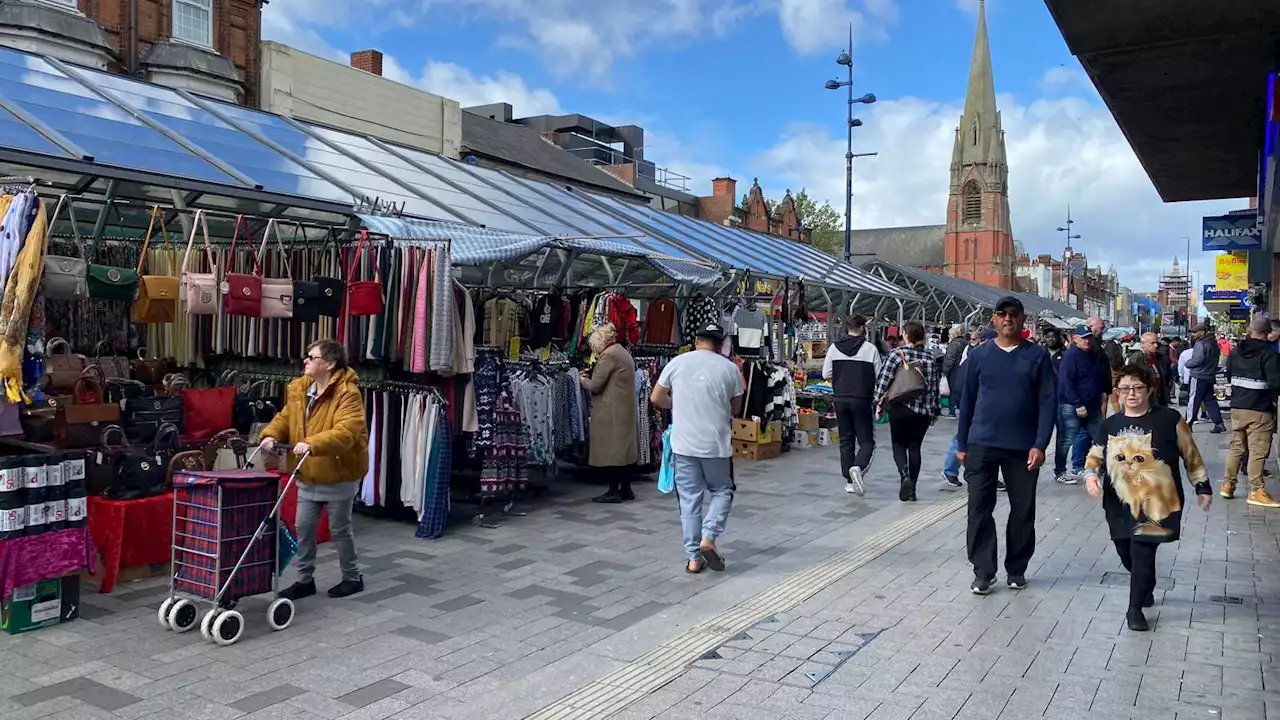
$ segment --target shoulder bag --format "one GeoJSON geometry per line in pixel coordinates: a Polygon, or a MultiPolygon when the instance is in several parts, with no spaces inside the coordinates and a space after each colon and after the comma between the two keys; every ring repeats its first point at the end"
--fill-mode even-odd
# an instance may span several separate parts
{"type": "MultiPolygon", "coordinates": [[[[335,316],[340,312],[343,287],[341,281],[335,281],[331,278],[324,278],[316,275],[318,265],[329,245],[329,240],[333,235],[331,230],[324,244],[316,251],[315,256],[310,265],[311,280],[297,280],[293,281],[294,295],[293,320],[303,322],[317,322],[322,315],[330,314],[335,316]],[[339,287],[328,286],[327,291],[328,305],[334,308],[332,313],[322,312],[326,305],[326,289],[321,286],[324,281],[337,282],[339,287]]],[[[295,250],[299,247],[299,237],[305,239],[305,234],[300,225],[295,225],[293,239],[295,250]]]]}
{"type": "MultiPolygon", "coordinates": [[[[384,303],[380,279],[379,252],[375,247],[372,251],[374,263],[372,280],[355,280],[348,283],[346,288],[347,314],[353,317],[378,315],[383,311],[384,303]]],[[[362,229],[347,274],[348,278],[357,277],[360,260],[368,240],[369,232],[362,229]]]]}
{"type": "Polygon", "coordinates": [[[143,275],[148,261],[149,244],[157,218],[159,218],[164,250],[171,250],[162,212],[158,205],[153,205],[151,217],[140,255],[136,271],[139,277],[137,296],[132,307],[132,322],[148,324],[159,323],[173,323],[176,319],[179,290],[179,278],[169,275],[143,275]]]}
{"type": "Polygon", "coordinates": [[[267,278],[264,274],[261,280],[262,296],[260,316],[264,318],[291,318],[294,314],[294,285],[289,254],[279,236],[277,220],[273,218],[268,221],[256,261],[261,268],[267,249],[268,239],[273,233],[281,254],[281,260],[285,273],[285,278],[267,278]]]}
{"type": "MultiPolygon", "coordinates": [[[[96,299],[121,302],[132,302],[137,294],[138,273],[135,269],[92,263],[87,266],[87,280],[89,296],[96,299]]],[[[95,238],[89,250],[90,258],[95,257],[99,251],[102,238],[95,238]]]]}
{"type": "MultiPolygon", "coordinates": [[[[245,234],[248,235],[247,222],[241,214],[236,220],[231,243],[226,260],[223,279],[219,286],[224,298],[224,308],[227,314],[252,317],[261,317],[263,291],[262,274],[258,256],[253,251],[252,245],[247,245],[253,260],[253,273],[238,273],[232,272],[236,258],[235,253],[241,227],[245,227],[245,234]]],[[[251,242],[250,238],[246,237],[246,243],[251,242]]]]}
{"type": "Polygon", "coordinates": [[[71,391],[74,387],[88,363],[84,355],[72,353],[69,343],[61,337],[53,337],[46,342],[44,353],[45,375],[48,379],[45,387],[57,391],[71,391]],[[54,352],[59,347],[64,349],[63,353],[54,352]]]}
{"type": "Polygon", "coordinates": [[[256,424],[270,422],[278,411],[275,400],[263,397],[263,389],[267,384],[265,380],[258,380],[249,385],[244,391],[237,393],[233,410],[233,426],[239,433],[250,437],[252,428],[256,424]]]}
{"type": "MultiPolygon", "coordinates": [[[[171,445],[176,441],[177,431],[173,426],[165,425],[150,446],[139,448],[121,448],[117,457],[111,484],[104,491],[104,496],[112,500],[133,500],[157,496],[164,493],[169,458],[174,452],[161,447],[166,442],[171,445]]],[[[112,426],[117,431],[119,426],[112,426]]]]}
{"type": "Polygon", "coordinates": [[[216,315],[219,309],[218,294],[217,268],[209,239],[207,218],[202,210],[197,210],[192,220],[191,232],[180,270],[180,299],[183,303],[187,313],[193,315],[216,315]],[[190,255],[197,231],[202,232],[204,249],[210,272],[204,273],[189,272],[190,255]]]}
{"type": "Polygon", "coordinates": [[[63,300],[83,299],[89,296],[86,276],[87,262],[84,256],[84,245],[79,235],[72,202],[65,196],[60,196],[47,226],[51,235],[62,208],[66,205],[68,218],[79,257],[46,255],[44,259],[43,285],[45,298],[63,300]]]}
{"type": "Polygon", "coordinates": [[[886,404],[896,404],[909,402],[924,395],[928,390],[926,381],[920,369],[909,363],[904,351],[900,348],[897,352],[901,361],[887,392],[885,398],[886,404]]]}

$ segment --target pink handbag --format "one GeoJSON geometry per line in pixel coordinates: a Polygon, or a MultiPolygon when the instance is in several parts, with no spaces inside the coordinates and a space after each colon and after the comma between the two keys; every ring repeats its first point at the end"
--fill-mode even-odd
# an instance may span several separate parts
{"type": "Polygon", "coordinates": [[[217,278],[217,267],[209,240],[207,220],[203,210],[197,210],[192,220],[192,228],[188,244],[184,255],[180,273],[181,279],[180,298],[187,313],[193,315],[218,315],[220,305],[217,278]],[[188,272],[189,257],[193,247],[197,229],[202,232],[204,249],[211,272],[207,273],[188,272]]]}
{"type": "Polygon", "coordinates": [[[293,318],[294,284],[292,279],[289,254],[279,236],[277,220],[272,218],[268,222],[258,254],[258,263],[264,266],[264,258],[269,237],[273,234],[281,253],[282,263],[286,274],[286,278],[269,278],[264,276],[261,281],[262,289],[261,318],[293,318]]]}

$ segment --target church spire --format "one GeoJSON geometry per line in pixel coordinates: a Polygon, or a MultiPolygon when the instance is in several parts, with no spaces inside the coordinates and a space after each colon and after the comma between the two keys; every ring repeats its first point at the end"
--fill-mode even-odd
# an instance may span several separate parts
{"type": "Polygon", "coordinates": [[[964,112],[958,130],[952,163],[953,169],[976,164],[1003,166],[1006,160],[1003,132],[996,100],[994,80],[985,11],[985,0],[980,0],[975,38],[971,59],[964,112]]]}

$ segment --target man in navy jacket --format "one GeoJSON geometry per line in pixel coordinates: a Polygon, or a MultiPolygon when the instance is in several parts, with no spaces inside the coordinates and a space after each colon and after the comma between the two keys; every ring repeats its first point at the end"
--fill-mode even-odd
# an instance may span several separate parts
{"type": "Polygon", "coordinates": [[[1054,468],[1055,480],[1062,484],[1075,485],[1083,472],[1085,458],[1103,418],[1102,399],[1105,395],[1102,379],[1103,372],[1110,379],[1109,364],[1105,369],[1100,363],[1101,349],[1095,350],[1094,336],[1090,327],[1082,325],[1075,329],[1071,347],[1065,353],[1058,369],[1057,402],[1057,437],[1054,468]],[[1069,450],[1072,458],[1071,473],[1066,466],[1069,450]]]}
{"type": "Polygon", "coordinates": [[[967,551],[975,576],[970,591],[984,596],[992,591],[997,567],[997,539],[993,514],[996,503],[998,478],[1003,474],[1010,506],[1006,535],[1005,567],[1009,588],[1020,589],[1026,586],[1025,573],[1035,549],[1035,528],[1036,482],[1056,420],[1057,393],[1056,380],[1049,356],[1043,348],[1021,337],[1026,318],[1023,303],[1011,295],[996,302],[994,318],[997,338],[970,351],[961,395],[957,433],[958,458],[964,463],[968,492],[967,551]]]}

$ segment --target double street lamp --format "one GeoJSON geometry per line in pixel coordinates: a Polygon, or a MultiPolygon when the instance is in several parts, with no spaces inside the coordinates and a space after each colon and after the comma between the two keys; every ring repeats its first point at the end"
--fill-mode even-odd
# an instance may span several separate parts
{"type": "Polygon", "coordinates": [[[852,28],[850,28],[849,51],[840,53],[835,62],[847,69],[847,81],[833,80],[826,81],[825,88],[829,90],[847,89],[848,96],[847,105],[846,177],[846,190],[844,244],[844,261],[849,264],[852,259],[851,228],[852,174],[852,165],[855,155],[852,150],[852,141],[853,129],[863,125],[862,121],[853,116],[855,104],[870,104],[876,102],[876,95],[868,93],[856,98],[853,93],[853,62],[851,57],[852,45],[852,28]]]}

